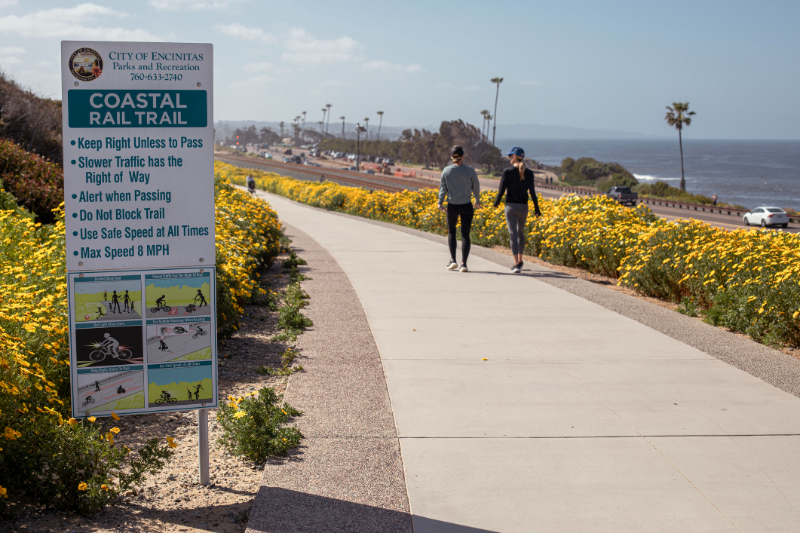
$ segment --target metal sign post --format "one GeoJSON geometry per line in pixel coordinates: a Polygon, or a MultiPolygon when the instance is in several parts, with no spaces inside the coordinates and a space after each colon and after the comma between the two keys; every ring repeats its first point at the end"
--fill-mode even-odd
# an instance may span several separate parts
{"type": "Polygon", "coordinates": [[[213,48],[211,44],[123,42],[63,42],[61,51],[66,245],[69,303],[72,412],[74,418],[198,409],[201,481],[208,483],[207,407],[218,406],[217,381],[215,227],[213,155],[213,48]]]}

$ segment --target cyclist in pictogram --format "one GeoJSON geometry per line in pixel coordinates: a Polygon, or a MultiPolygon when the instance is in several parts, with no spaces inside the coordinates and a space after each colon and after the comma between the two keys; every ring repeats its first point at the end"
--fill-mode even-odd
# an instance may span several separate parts
{"type": "Polygon", "coordinates": [[[126,391],[122,385],[119,385],[117,390],[117,394],[124,394],[126,391]]]}
{"type": "Polygon", "coordinates": [[[204,306],[208,306],[208,305],[200,289],[197,289],[197,294],[194,298],[194,302],[199,302],[198,308],[204,306]]]}
{"type": "Polygon", "coordinates": [[[115,290],[114,289],[112,296],[112,301],[111,312],[118,312],[117,313],[121,312],[120,309],[119,298],[115,290]],[[116,311],[115,310],[116,307],[116,311]]]}
{"type": "Polygon", "coordinates": [[[165,307],[166,303],[165,299],[165,295],[162,295],[161,297],[156,300],[156,308],[159,309],[165,307]]]}
{"type": "Polygon", "coordinates": [[[167,345],[165,344],[163,339],[159,339],[160,344],[159,349],[163,351],[165,351],[169,349],[167,345]]]}
{"type": "Polygon", "coordinates": [[[106,348],[110,349],[112,354],[118,354],[119,350],[120,343],[108,333],[104,333],[104,339],[101,345],[106,348]]]}

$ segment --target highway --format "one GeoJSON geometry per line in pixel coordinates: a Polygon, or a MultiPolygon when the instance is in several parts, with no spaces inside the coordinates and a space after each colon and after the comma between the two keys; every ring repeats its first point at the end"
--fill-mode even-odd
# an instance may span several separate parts
{"type": "MultiPolygon", "coordinates": [[[[391,176],[374,175],[351,171],[335,167],[316,167],[278,162],[261,158],[216,154],[216,159],[238,166],[272,172],[307,181],[320,181],[321,175],[326,180],[349,186],[358,186],[373,190],[384,190],[390,192],[397,192],[403,190],[418,190],[426,188],[438,188],[438,182],[432,178],[402,178],[391,176]]],[[[726,230],[733,230],[745,228],[741,218],[737,216],[689,210],[680,208],[655,205],[649,205],[650,209],[657,215],[669,220],[692,218],[726,230]]],[[[499,180],[481,178],[481,189],[498,191],[499,180]]],[[[536,191],[546,198],[557,198],[565,194],[559,191],[538,187],[536,191]]],[[[793,233],[800,232],[800,225],[792,222],[788,228],[775,228],[783,231],[793,233]]]]}

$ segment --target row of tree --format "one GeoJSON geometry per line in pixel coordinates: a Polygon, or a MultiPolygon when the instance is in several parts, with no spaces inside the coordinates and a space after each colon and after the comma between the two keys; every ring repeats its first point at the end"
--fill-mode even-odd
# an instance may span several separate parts
{"type": "MultiPolygon", "coordinates": [[[[438,132],[422,129],[404,130],[397,141],[361,141],[360,152],[364,155],[389,158],[421,164],[428,168],[443,168],[451,163],[450,152],[454,145],[461,145],[465,151],[465,162],[470,165],[497,169],[504,163],[500,150],[487,141],[484,135],[478,128],[459,119],[454,121],[442,121],[438,132]]],[[[357,152],[356,140],[337,138],[322,141],[320,149],[353,153],[357,152]]]]}

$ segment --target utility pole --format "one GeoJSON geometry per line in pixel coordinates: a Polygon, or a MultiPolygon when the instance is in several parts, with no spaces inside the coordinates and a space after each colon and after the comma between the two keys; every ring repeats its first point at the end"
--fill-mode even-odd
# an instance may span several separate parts
{"type": "Polygon", "coordinates": [[[322,122],[321,123],[320,132],[323,138],[324,138],[324,133],[325,135],[324,128],[327,110],[326,108],[322,108],[323,116],[322,122]]]}
{"type": "Polygon", "coordinates": [[[495,145],[496,121],[497,104],[499,95],[499,86],[503,81],[503,77],[497,77],[490,80],[492,83],[496,83],[497,87],[496,94],[496,99],[494,109],[494,119],[492,133],[493,134],[492,139],[492,143],[494,147],[495,145]]]}

